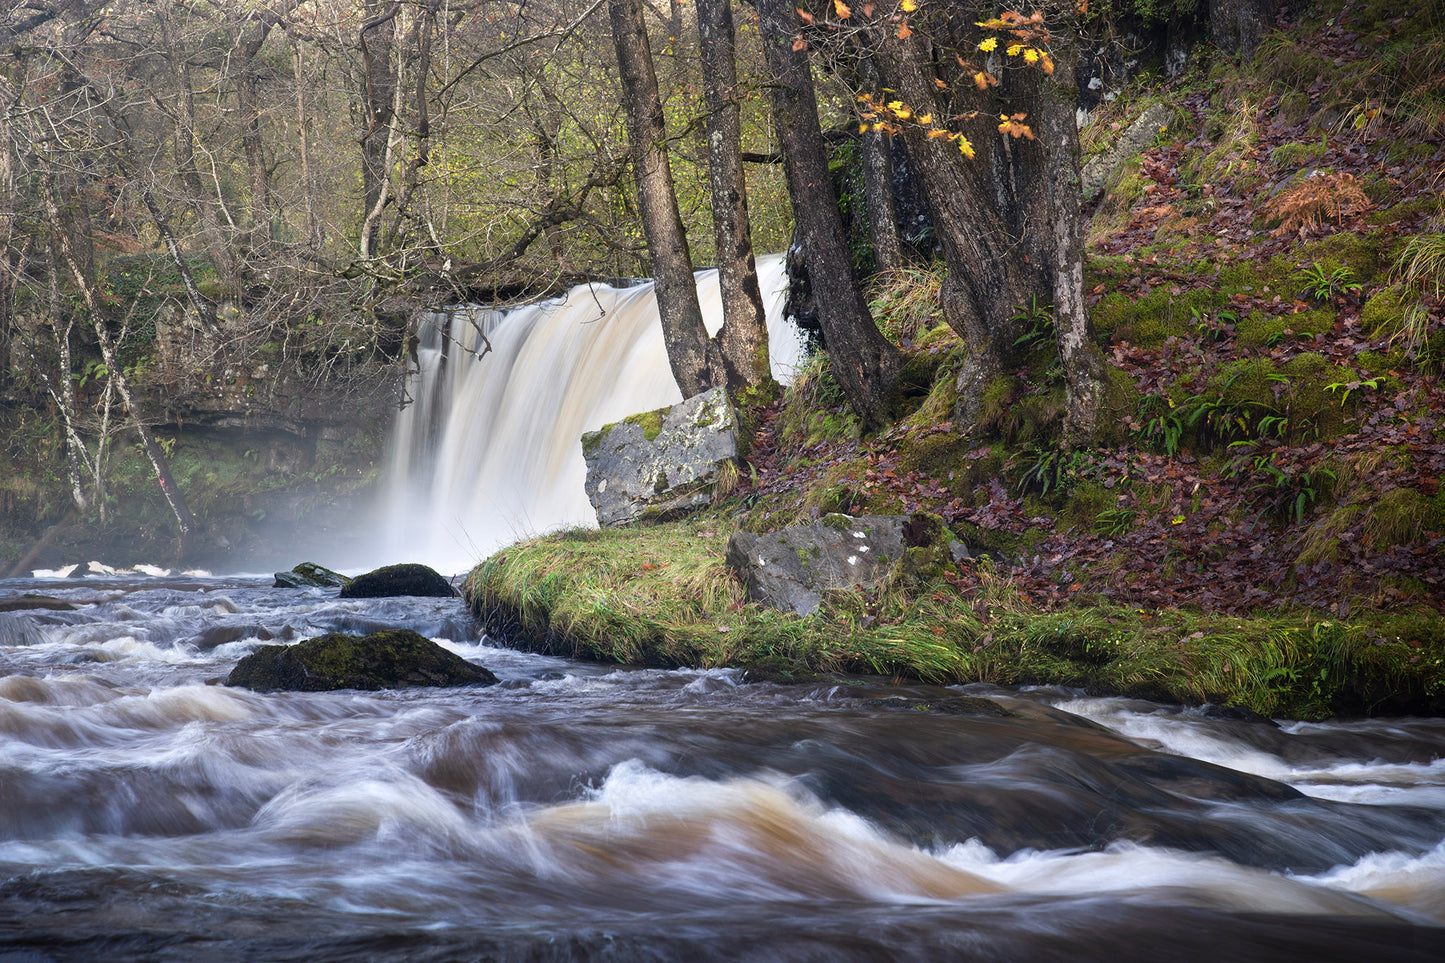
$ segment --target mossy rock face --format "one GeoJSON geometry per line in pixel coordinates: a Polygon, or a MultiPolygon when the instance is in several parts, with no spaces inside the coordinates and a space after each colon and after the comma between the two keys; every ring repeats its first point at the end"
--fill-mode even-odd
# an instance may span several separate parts
{"type": "Polygon", "coordinates": [[[449,582],[434,570],[424,565],[409,563],[382,567],[357,577],[341,590],[339,598],[376,598],[408,596],[413,597],[453,597],[457,595],[449,582]]]}
{"type": "Polygon", "coordinates": [[[491,685],[499,682],[495,675],[483,667],[473,664],[411,630],[390,630],[362,637],[335,632],[287,646],[265,645],[241,660],[229,675],[225,684],[264,692],[283,691],[328,691],[342,689],[375,690],[420,687],[491,685]]]}

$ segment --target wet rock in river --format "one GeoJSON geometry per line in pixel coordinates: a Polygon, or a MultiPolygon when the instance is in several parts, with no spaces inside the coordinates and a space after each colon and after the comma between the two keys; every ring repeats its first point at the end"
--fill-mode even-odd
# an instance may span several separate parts
{"type": "Polygon", "coordinates": [[[315,563],[303,562],[287,572],[276,572],[274,587],[281,588],[330,587],[345,587],[352,583],[352,579],[315,563]]]}
{"type": "Polygon", "coordinates": [[[625,525],[643,516],[663,518],[711,503],[714,484],[723,472],[730,470],[738,455],[736,414],[723,387],[701,393],[669,408],[635,415],[582,436],[583,453],[587,464],[586,491],[602,527],[625,525]]]}
{"type": "Polygon", "coordinates": [[[461,658],[411,630],[389,630],[362,637],[334,632],[289,646],[265,645],[240,661],[226,680],[227,685],[262,691],[326,691],[340,689],[378,690],[399,688],[486,685],[497,684],[498,678],[487,669],[461,658]]]}
{"type": "Polygon", "coordinates": [[[27,593],[16,597],[0,600],[0,612],[37,610],[71,611],[78,607],[73,603],[52,597],[36,594],[27,593]]]}
{"type": "Polygon", "coordinates": [[[729,565],[745,583],[750,600],[801,615],[809,615],[819,606],[824,590],[876,585],[886,579],[911,581],[935,576],[943,566],[968,557],[968,551],[935,516],[916,512],[912,515],[874,516],[827,515],[815,522],[791,526],[763,535],[736,531],[729,540],[725,557],[729,565]]]}
{"type": "Polygon", "coordinates": [[[418,597],[453,597],[457,594],[447,579],[428,566],[410,563],[382,567],[357,577],[340,591],[340,598],[377,598],[407,596],[418,597]]]}

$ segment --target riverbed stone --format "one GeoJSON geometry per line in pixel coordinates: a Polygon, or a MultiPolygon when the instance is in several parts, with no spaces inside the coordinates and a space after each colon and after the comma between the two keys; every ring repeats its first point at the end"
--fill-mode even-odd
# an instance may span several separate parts
{"type": "Polygon", "coordinates": [[[1129,158],[1138,153],[1155,140],[1161,128],[1168,124],[1172,116],[1171,108],[1163,103],[1149,105],[1141,115],[1119,138],[1113,145],[1089,161],[1081,171],[1082,196],[1086,201],[1091,200],[1111,182],[1129,158]]]}
{"type": "Polygon", "coordinates": [[[390,630],[363,636],[331,633],[290,645],[264,645],[240,661],[226,679],[226,685],[262,691],[327,691],[341,689],[377,690],[398,688],[489,685],[499,682],[490,670],[465,660],[412,630],[390,630]]]}
{"type": "Polygon", "coordinates": [[[314,563],[302,562],[289,571],[275,573],[275,582],[273,587],[282,588],[331,587],[345,587],[351,583],[353,579],[314,563]]]}
{"type": "Polygon", "coordinates": [[[429,566],[413,563],[404,563],[380,568],[356,577],[338,593],[340,598],[377,598],[406,596],[421,597],[453,597],[457,594],[448,580],[429,566]]]}
{"type": "Polygon", "coordinates": [[[942,567],[969,557],[967,548],[955,539],[937,516],[919,512],[911,515],[870,516],[826,515],[814,522],[786,527],[768,534],[735,532],[728,541],[726,561],[744,583],[749,599],[788,612],[806,616],[817,609],[826,590],[876,586],[887,580],[917,581],[937,575],[942,567]]]}
{"type": "Polygon", "coordinates": [[[0,600],[0,612],[35,610],[73,611],[78,607],[71,602],[49,596],[30,593],[26,593],[19,596],[0,600]]]}
{"type": "Polygon", "coordinates": [[[644,516],[663,518],[711,503],[714,485],[722,473],[733,469],[738,456],[737,417],[724,388],[719,387],[694,396],[674,406],[635,415],[582,436],[583,453],[587,464],[586,491],[602,527],[625,525],[644,516]]]}

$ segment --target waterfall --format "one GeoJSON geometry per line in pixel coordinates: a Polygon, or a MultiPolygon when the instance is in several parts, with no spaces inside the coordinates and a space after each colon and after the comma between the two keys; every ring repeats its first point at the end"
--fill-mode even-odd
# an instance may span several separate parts
{"type": "MultiPolygon", "coordinates": [[[[434,313],[419,330],[418,371],[406,385],[413,402],[397,416],[384,489],[387,561],[421,560],[447,573],[463,570],[501,546],[522,537],[574,525],[596,526],[584,488],[585,468],[580,435],[631,414],[681,401],[663,345],[653,285],[649,282],[622,288],[594,284],[576,286],[562,297],[509,310],[470,306],[434,313]]],[[[774,376],[785,382],[802,357],[800,332],[781,316],[786,279],[782,255],[759,258],[758,271],[767,313],[774,376]]],[[[723,323],[716,270],[696,274],[703,315],[710,334],[723,323]]]]}

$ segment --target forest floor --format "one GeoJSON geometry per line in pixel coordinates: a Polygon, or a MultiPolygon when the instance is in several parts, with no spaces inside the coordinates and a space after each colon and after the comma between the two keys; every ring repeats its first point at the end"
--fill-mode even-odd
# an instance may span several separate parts
{"type": "Polygon", "coordinates": [[[989,431],[964,439],[949,421],[961,348],[937,311],[938,274],[924,267],[875,282],[873,308],[881,327],[905,349],[905,394],[894,426],[862,438],[822,360],[805,369],[779,402],[753,414],[759,429],[738,487],[704,517],[620,533],[572,532],[524,543],[481,565],[468,582],[475,607],[525,645],[604,659],[659,664],[747,665],[763,677],[807,679],[818,672],[867,671],[943,682],[1054,683],[1182,701],[1230,703],[1263,713],[1313,717],[1338,713],[1445,712],[1445,317],[1439,266],[1411,273],[1412,238],[1441,238],[1445,146],[1437,86],[1445,56],[1440,27],[1370,7],[1354,21],[1298,21],[1268,40],[1253,68],[1197,66],[1178,79],[1137,86],[1097,114],[1083,135],[1086,149],[1103,147],[1151,103],[1169,104],[1174,117],[1147,149],[1127,163],[1090,209],[1087,278],[1093,323],[1111,367],[1105,431],[1095,447],[1064,452],[1055,445],[1064,402],[1045,311],[1015,373],[992,387],[989,431]],[[838,593],[807,619],[778,616],[746,601],[720,558],[730,528],[764,531],[832,512],[878,513],[937,513],[976,554],[915,591],[838,593]]]}

